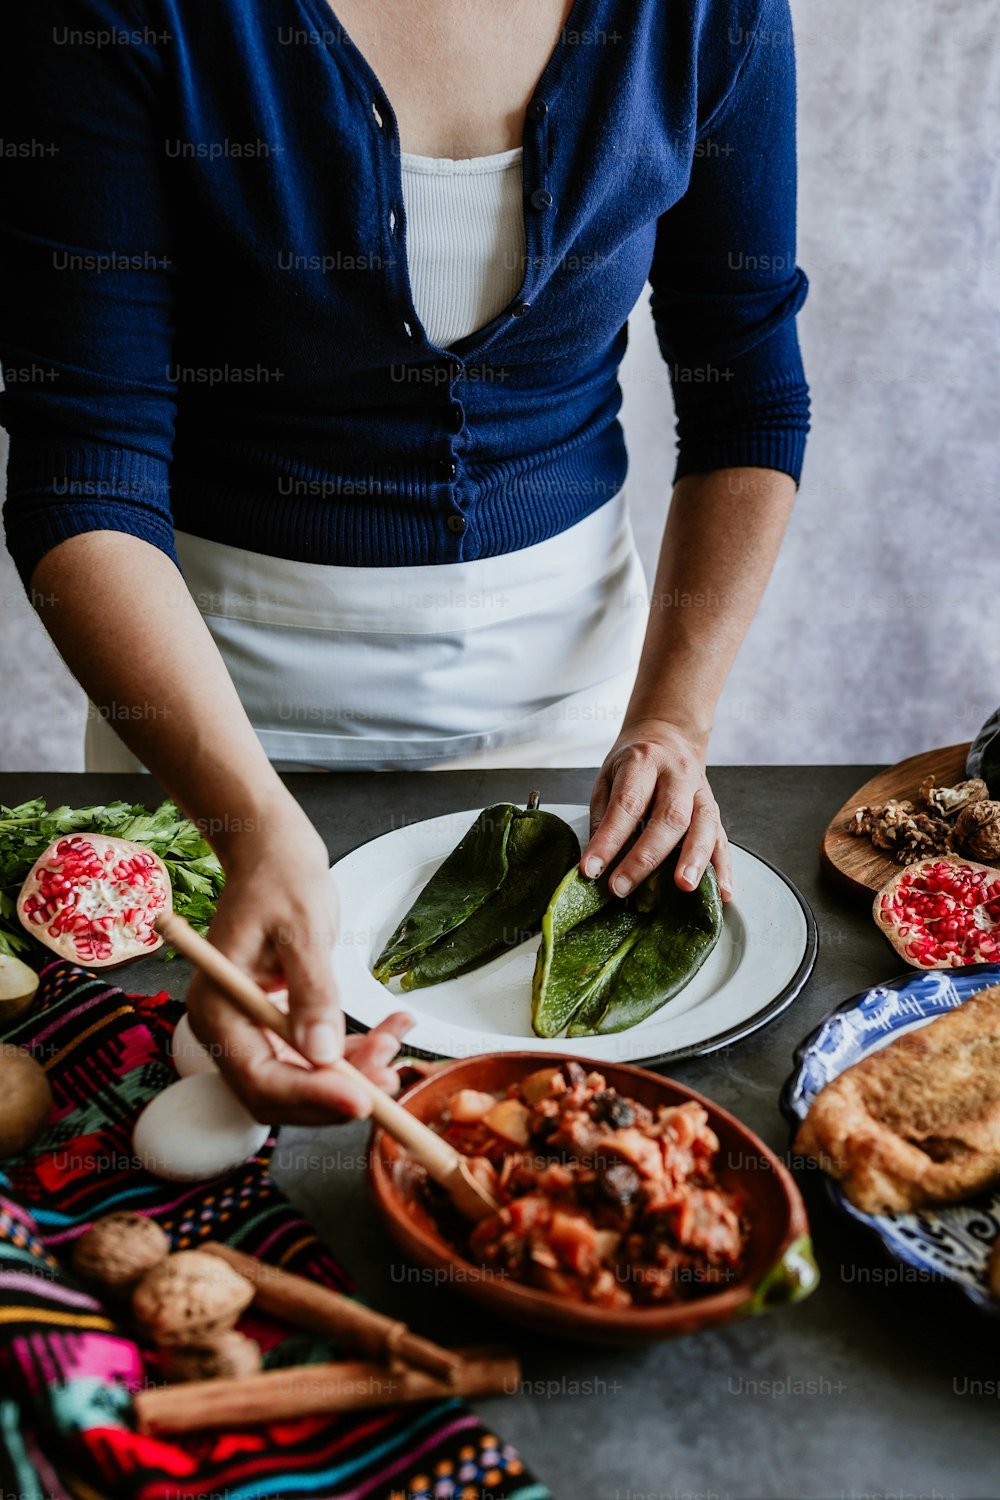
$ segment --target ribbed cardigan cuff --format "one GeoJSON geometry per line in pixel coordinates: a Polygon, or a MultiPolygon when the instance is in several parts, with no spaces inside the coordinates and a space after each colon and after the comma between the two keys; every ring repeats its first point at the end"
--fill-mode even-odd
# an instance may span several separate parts
{"type": "Polygon", "coordinates": [[[178,565],[170,506],[167,462],[131,449],[107,445],[68,447],[35,445],[19,436],[11,441],[4,520],[6,542],[24,588],[30,593],[30,579],[36,565],[48,551],[71,536],[95,530],[111,530],[133,535],[162,549],[178,565]]]}
{"type": "Polygon", "coordinates": [[[675,480],[688,473],[745,465],[770,468],[789,474],[799,484],[809,428],[809,391],[799,363],[783,373],[749,386],[740,381],[732,393],[702,388],[695,394],[674,384],[678,445],[675,480]]]}
{"type": "Polygon", "coordinates": [[[678,452],[675,480],[689,473],[739,466],[764,467],[787,473],[799,484],[809,428],[810,403],[794,319],[788,319],[764,340],[735,357],[670,367],[677,422],[678,452]]]}
{"type": "Polygon", "coordinates": [[[683,441],[679,447],[674,482],[687,474],[741,466],[769,468],[790,475],[798,486],[800,481],[807,439],[807,426],[797,427],[782,426],[772,429],[739,431],[720,427],[717,431],[683,441]]]}

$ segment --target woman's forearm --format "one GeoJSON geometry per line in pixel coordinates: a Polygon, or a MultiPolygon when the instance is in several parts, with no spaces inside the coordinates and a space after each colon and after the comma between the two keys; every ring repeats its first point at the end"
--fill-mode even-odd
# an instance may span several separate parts
{"type": "Polygon", "coordinates": [[[125,533],[94,531],[68,538],[42,557],[31,579],[32,594],[44,624],[70,669],[95,704],[108,715],[120,737],[199,826],[223,858],[242,832],[251,831],[271,806],[282,806],[289,798],[251,726],[217,648],[175,564],[157,547],[125,533]]]}
{"type": "MultiPolygon", "coordinates": [[[[253,730],[214,642],[174,562],[154,546],[120,532],[90,532],[68,539],[44,555],[30,581],[38,610],[70,669],[98,707],[110,712],[122,738],[202,830],[223,861],[227,878],[211,926],[211,941],[260,983],[286,986],[297,1048],[317,1064],[331,1062],[345,1050],[331,961],[337,918],[324,843],[272,767],[253,730]]],[[[330,1068],[307,1069],[279,1058],[265,1033],[243,1018],[204,975],[195,973],[186,998],[193,1028],[244,1103],[261,1120],[324,1124],[341,1115],[366,1115],[371,1105],[366,1089],[330,1068]]],[[[382,1086],[393,1090],[399,1083],[390,1066],[410,1017],[397,1013],[348,1046],[356,1063],[382,1086]]]]}
{"type": "Polygon", "coordinates": [[[685,476],[676,484],[661,547],[641,661],[625,721],[662,720],[681,728],[703,751],[707,746],[717,701],[773,568],[795,498],[795,482],[787,475],[776,470],[746,467],[685,476]]]}
{"type": "Polygon", "coordinates": [[[779,471],[743,466],[684,476],[675,487],[661,548],[640,664],[622,729],[598,773],[591,799],[591,835],[580,862],[584,875],[596,876],[613,865],[642,821],[642,830],[612,871],[611,889],[623,897],[677,849],[674,882],[689,892],[697,887],[709,862],[714,865],[725,901],[733,895],[732,859],[719,808],[707,779],[705,761],[716,705],[730,669],[770,575],[795,499],[795,480],[779,471]]]}

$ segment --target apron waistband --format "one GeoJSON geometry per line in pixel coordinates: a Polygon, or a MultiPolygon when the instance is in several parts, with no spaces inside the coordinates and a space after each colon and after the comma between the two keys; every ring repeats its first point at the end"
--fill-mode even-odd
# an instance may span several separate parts
{"type": "Polygon", "coordinates": [[[550,607],[565,603],[621,569],[634,545],[623,490],[565,532],[518,551],[459,563],[405,567],[354,567],[276,558],[176,531],[177,550],[189,589],[204,617],[309,631],[439,635],[458,630],[465,632],[534,614],[541,599],[550,607]]]}

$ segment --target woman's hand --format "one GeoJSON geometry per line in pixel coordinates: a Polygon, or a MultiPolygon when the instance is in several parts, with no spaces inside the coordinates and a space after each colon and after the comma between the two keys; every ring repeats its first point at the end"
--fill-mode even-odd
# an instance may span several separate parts
{"type": "Polygon", "coordinates": [[[611,865],[642,819],[646,819],[645,827],[612,876],[610,885],[615,894],[625,896],[648,876],[681,843],[675,878],[680,889],[695,890],[710,862],[714,865],[724,902],[732,897],[732,866],[728,840],[705,772],[705,747],[689,737],[676,725],[655,718],[626,723],[600,769],[591,799],[591,836],[580,861],[583,874],[594,878],[611,865]]]}
{"type": "MultiPolygon", "coordinates": [[[[330,1062],[343,1055],[383,1089],[395,1091],[400,1081],[390,1066],[413,1019],[399,1011],[363,1036],[347,1037],[331,970],[331,953],[338,926],[325,846],[304,813],[289,797],[275,810],[261,815],[254,828],[236,833],[219,849],[227,880],[209,931],[210,940],[267,990],[286,989],[297,1047],[312,1063],[330,1062]]],[[[243,1103],[260,1122],[320,1125],[370,1114],[370,1102],[361,1086],[329,1069],[305,1069],[272,1034],[254,1025],[204,976],[196,973],[188,991],[188,1009],[193,1030],[243,1103]]]]}

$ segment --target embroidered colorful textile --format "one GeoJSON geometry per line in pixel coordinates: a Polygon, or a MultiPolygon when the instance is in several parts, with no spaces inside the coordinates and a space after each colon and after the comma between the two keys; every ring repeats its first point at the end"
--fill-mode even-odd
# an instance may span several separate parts
{"type": "MultiPolygon", "coordinates": [[[[256,1158],[226,1176],[201,1184],[166,1183],[146,1173],[132,1155],[131,1127],[147,1100],[177,1078],[166,1047],[184,1006],[166,995],[130,995],[93,973],[61,961],[46,966],[32,1010],[4,1032],[2,1041],[25,1048],[46,1068],[55,1101],[48,1128],[28,1151],[0,1172],[0,1475],[4,1494],[34,1500],[199,1500],[209,1495],[242,1500],[302,1496],[323,1500],[551,1500],[548,1489],[534,1480],[517,1455],[457,1399],[194,1434],[171,1440],[141,1435],[134,1428],[131,1391],[156,1378],[155,1361],[67,1269],[73,1242],[96,1217],[121,1208],[155,1217],[178,1251],[214,1238],[344,1292],[353,1290],[350,1278],[268,1177],[272,1140],[256,1158]]],[[[266,1367],[340,1357],[344,1350],[251,1311],[239,1324],[261,1344],[266,1367]]]]}

